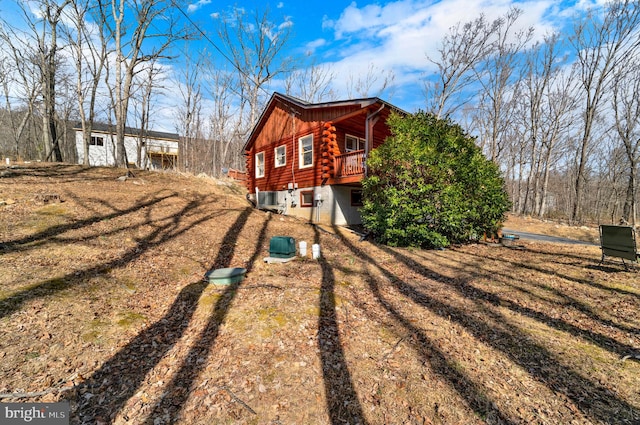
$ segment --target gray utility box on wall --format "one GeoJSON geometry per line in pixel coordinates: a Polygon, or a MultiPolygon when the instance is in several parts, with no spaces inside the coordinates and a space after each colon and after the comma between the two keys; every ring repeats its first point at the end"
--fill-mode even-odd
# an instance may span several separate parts
{"type": "Polygon", "coordinates": [[[290,258],[295,256],[296,252],[295,239],[291,237],[285,236],[275,236],[270,239],[270,244],[269,253],[271,257],[276,258],[290,258]]]}

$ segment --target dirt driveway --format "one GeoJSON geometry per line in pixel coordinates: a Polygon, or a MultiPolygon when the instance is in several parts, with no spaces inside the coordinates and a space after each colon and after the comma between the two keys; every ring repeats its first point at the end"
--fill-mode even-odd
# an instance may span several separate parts
{"type": "Polygon", "coordinates": [[[640,351],[640,282],[638,272],[627,272],[616,263],[598,267],[598,247],[520,241],[524,250],[474,244],[438,251],[387,248],[363,240],[343,229],[319,229],[301,221],[254,210],[244,200],[243,191],[230,183],[187,176],[138,172],[135,177],[119,182],[120,170],[27,164],[0,172],[0,401],[70,401],[73,424],[459,424],[486,423],[517,424],[640,424],[639,364],[634,358],[640,351]],[[322,259],[300,258],[286,264],[265,264],[270,237],[283,235],[322,245],[322,259]],[[244,281],[226,287],[203,283],[204,272],[219,267],[246,267],[249,271],[244,281]]]}

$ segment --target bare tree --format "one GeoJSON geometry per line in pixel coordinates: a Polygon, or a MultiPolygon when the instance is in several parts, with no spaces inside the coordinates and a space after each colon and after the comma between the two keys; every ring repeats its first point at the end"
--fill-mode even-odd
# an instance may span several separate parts
{"type": "Polygon", "coordinates": [[[314,59],[310,66],[295,70],[285,79],[285,90],[286,94],[299,98],[308,102],[315,103],[326,101],[337,100],[337,94],[331,86],[337,75],[331,69],[329,65],[323,64],[317,64],[314,59]]]}
{"type": "MultiPolygon", "coordinates": [[[[56,124],[56,72],[58,64],[58,27],[63,11],[69,4],[71,0],[65,0],[61,2],[50,0],[38,0],[39,11],[42,17],[42,29],[37,39],[40,58],[39,64],[41,68],[43,104],[43,128],[44,144],[47,150],[46,161],[53,157],[58,163],[63,160],[58,138],[56,124]]],[[[29,20],[29,25],[37,35],[36,22],[29,20]]]]}
{"type": "Polygon", "coordinates": [[[188,65],[179,76],[176,83],[181,95],[181,105],[177,112],[179,130],[183,136],[181,142],[181,168],[192,173],[206,173],[213,176],[219,176],[224,167],[244,168],[242,150],[244,139],[238,136],[245,132],[246,120],[238,112],[243,101],[237,95],[242,92],[241,86],[242,80],[237,77],[237,70],[230,72],[223,67],[217,68],[206,54],[200,54],[194,61],[188,56],[188,65]]]}
{"type": "Polygon", "coordinates": [[[180,150],[179,167],[185,171],[196,171],[194,168],[198,156],[196,153],[198,150],[198,140],[202,132],[200,127],[202,123],[202,84],[201,77],[204,57],[200,54],[194,62],[191,58],[191,55],[187,54],[185,67],[180,70],[176,75],[175,84],[180,94],[181,103],[176,111],[177,126],[176,130],[182,135],[180,150]]]}
{"type": "Polygon", "coordinates": [[[72,122],[78,118],[78,105],[76,97],[76,91],[74,69],[66,63],[62,66],[58,67],[56,106],[56,120],[58,144],[65,162],[77,163],[78,156],[76,145],[75,134],[72,129],[73,125],[72,122]]]}
{"type": "Polygon", "coordinates": [[[452,115],[474,97],[461,95],[470,88],[478,81],[478,76],[475,71],[481,62],[485,60],[492,50],[491,38],[495,31],[499,22],[489,23],[483,14],[476,19],[465,23],[458,23],[452,26],[439,44],[437,57],[426,56],[437,68],[436,76],[425,80],[424,85],[425,97],[428,109],[439,117],[452,115]]]}
{"type": "MultiPolygon", "coordinates": [[[[347,80],[346,90],[348,98],[358,97],[381,96],[392,84],[395,79],[395,74],[390,70],[385,71],[380,69],[372,63],[370,63],[365,74],[357,76],[350,74],[347,80]]],[[[393,96],[387,95],[388,99],[393,96]]]]}
{"type": "Polygon", "coordinates": [[[226,57],[231,63],[236,73],[237,83],[232,84],[240,103],[237,112],[242,121],[237,137],[244,139],[246,134],[256,121],[261,110],[267,93],[265,87],[271,80],[280,75],[287,73],[292,68],[292,58],[282,56],[283,51],[289,40],[291,23],[285,19],[283,23],[277,24],[273,23],[268,8],[261,12],[257,10],[251,14],[240,8],[233,8],[230,14],[219,17],[218,34],[222,42],[226,57]]]}
{"type": "Polygon", "coordinates": [[[238,82],[232,75],[225,70],[212,68],[209,72],[210,78],[207,83],[206,88],[212,101],[209,108],[209,127],[207,156],[210,160],[211,174],[218,177],[222,168],[231,167],[238,169],[244,168],[242,150],[245,141],[244,134],[246,123],[238,113],[237,98],[233,93],[238,91],[232,87],[238,82]]]}
{"type": "Polygon", "coordinates": [[[579,148],[574,198],[570,221],[575,222],[582,220],[581,212],[586,174],[585,173],[595,120],[610,86],[613,72],[621,62],[637,54],[640,40],[637,34],[640,27],[640,5],[638,0],[616,0],[606,6],[602,17],[597,10],[591,10],[587,16],[576,19],[573,35],[569,39],[576,53],[579,70],[578,74],[583,100],[582,117],[583,123],[579,148]]]}
{"type": "Polygon", "coordinates": [[[575,90],[575,80],[573,72],[565,73],[559,70],[551,75],[551,80],[545,89],[545,109],[542,118],[540,137],[541,146],[539,155],[542,172],[541,181],[535,198],[536,213],[541,218],[547,214],[549,184],[552,167],[559,161],[562,154],[562,141],[570,140],[570,135],[575,119],[575,107],[576,103],[575,90]]]}
{"type": "Polygon", "coordinates": [[[552,40],[547,39],[544,44],[538,42],[528,53],[525,65],[525,73],[523,81],[523,94],[521,98],[524,108],[523,112],[525,133],[522,143],[528,143],[530,156],[529,160],[530,166],[523,201],[520,205],[519,212],[527,212],[531,201],[532,193],[537,195],[541,167],[540,152],[540,136],[544,95],[546,87],[549,83],[552,67],[555,59],[553,53],[555,43],[548,43],[552,40]]]}
{"type": "Polygon", "coordinates": [[[3,75],[2,83],[6,110],[9,116],[8,120],[11,131],[12,143],[15,157],[19,158],[27,153],[25,147],[21,146],[21,141],[36,108],[38,96],[41,91],[41,80],[37,65],[37,53],[23,36],[18,35],[14,29],[4,22],[0,27],[0,41],[4,51],[2,63],[3,75]],[[11,99],[18,94],[24,107],[20,117],[11,99]]]}
{"type": "Polygon", "coordinates": [[[623,206],[628,180],[628,163],[624,149],[620,144],[615,132],[607,131],[600,139],[600,143],[593,145],[592,155],[594,159],[590,163],[592,178],[587,181],[587,196],[585,196],[585,210],[590,212],[598,222],[606,221],[612,223],[617,223],[622,214],[623,206]]]}
{"type": "MultiPolygon", "coordinates": [[[[59,146],[56,125],[56,74],[59,63],[58,28],[63,10],[68,6],[70,0],[66,0],[58,2],[53,0],[39,0],[32,2],[18,2],[27,30],[19,33],[5,21],[3,35],[4,41],[9,45],[18,68],[22,66],[22,59],[28,59],[37,66],[41,99],[41,107],[43,144],[45,151],[45,160],[53,159],[57,161],[62,161],[62,154],[59,146]]],[[[30,88],[25,86],[25,91],[30,92],[34,89],[32,84],[30,88]]],[[[27,83],[31,82],[23,78],[23,82],[27,83]]]]}
{"type": "Polygon", "coordinates": [[[132,98],[138,122],[139,131],[137,135],[136,152],[136,166],[139,168],[144,168],[148,165],[146,162],[147,158],[143,158],[143,148],[146,142],[148,132],[151,121],[151,111],[153,108],[153,102],[154,96],[160,87],[160,82],[162,79],[162,69],[154,60],[147,64],[142,72],[138,74],[140,81],[136,83],[138,94],[132,98]]]}
{"type": "Polygon", "coordinates": [[[622,216],[624,220],[636,225],[637,204],[636,195],[638,165],[640,161],[640,100],[637,95],[640,91],[640,62],[635,58],[629,58],[629,62],[619,65],[615,72],[613,79],[613,99],[612,104],[615,121],[614,125],[622,143],[628,164],[628,182],[622,216]]]}
{"type": "Polygon", "coordinates": [[[528,28],[524,30],[517,30],[514,25],[523,12],[519,9],[513,7],[497,23],[492,39],[492,52],[476,69],[479,83],[482,87],[481,91],[483,100],[480,104],[483,114],[487,117],[486,122],[487,126],[486,131],[490,159],[498,163],[498,158],[504,146],[512,141],[508,136],[509,128],[512,124],[515,96],[519,89],[517,86],[521,81],[519,73],[521,56],[522,51],[530,41],[533,35],[533,28],[528,28]]]}
{"type": "Polygon", "coordinates": [[[178,30],[179,26],[174,16],[174,3],[161,0],[111,0],[111,7],[116,56],[115,67],[114,108],[116,124],[116,162],[119,166],[126,167],[128,162],[124,143],[126,122],[128,118],[129,102],[133,93],[134,77],[144,69],[143,64],[152,61],[171,58],[168,54],[168,50],[177,40],[189,38],[189,34],[185,31],[178,30]],[[158,43],[149,43],[150,38],[158,43]],[[133,24],[131,28],[127,26],[133,24]]]}
{"type": "Polygon", "coordinates": [[[230,13],[219,17],[217,31],[222,44],[220,51],[233,68],[231,73],[225,71],[225,67],[216,64],[217,68],[210,73],[213,77],[209,90],[213,95],[214,105],[210,123],[210,140],[213,149],[212,164],[214,175],[218,174],[221,167],[241,165],[243,144],[250,130],[256,122],[269,94],[265,88],[273,79],[289,72],[293,64],[293,58],[282,55],[290,37],[291,22],[286,18],[279,24],[273,22],[268,8],[263,11],[256,10],[251,13],[239,8],[232,8],[230,13]]]}
{"type": "Polygon", "coordinates": [[[93,125],[96,115],[96,103],[98,99],[98,91],[109,54],[108,42],[111,38],[111,34],[107,33],[108,27],[104,25],[87,25],[91,18],[100,23],[106,22],[106,10],[101,2],[94,2],[90,0],[72,0],[71,6],[67,12],[70,21],[74,23],[75,29],[65,28],[64,32],[65,38],[71,49],[71,55],[75,63],[76,81],[76,88],[75,92],[84,140],[83,147],[83,165],[90,166],[89,149],[93,125]]]}
{"type": "Polygon", "coordinates": [[[520,100],[523,105],[522,114],[525,133],[521,143],[528,145],[529,160],[529,174],[527,178],[525,190],[519,212],[535,213],[539,215],[544,210],[543,206],[548,180],[551,155],[564,125],[572,121],[566,119],[566,114],[569,110],[572,84],[564,78],[562,66],[566,61],[566,55],[560,57],[562,47],[559,43],[561,34],[556,33],[545,36],[543,42],[537,43],[528,51],[524,66],[525,71],[522,81],[522,89],[520,100]]]}

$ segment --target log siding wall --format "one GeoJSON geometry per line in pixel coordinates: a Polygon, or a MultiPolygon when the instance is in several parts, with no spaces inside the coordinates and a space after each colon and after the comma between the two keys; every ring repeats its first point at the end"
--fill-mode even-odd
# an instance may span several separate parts
{"type": "MultiPolygon", "coordinates": [[[[275,101],[270,110],[264,111],[268,118],[257,131],[256,138],[246,151],[247,187],[250,193],[255,193],[256,186],[260,191],[277,191],[286,190],[289,183],[298,183],[298,190],[321,186],[327,180],[323,178],[321,146],[325,122],[331,122],[331,118],[345,116],[352,112],[352,117],[339,121],[335,124],[338,148],[341,154],[346,153],[345,138],[347,134],[364,139],[367,110],[355,105],[326,109],[316,109],[293,112],[288,106],[275,101]],[[313,166],[301,169],[299,165],[299,138],[313,134],[313,166]],[[265,165],[265,176],[260,178],[255,178],[255,154],[264,151],[265,165]],[[275,167],[275,147],[286,145],[286,166],[275,167]]],[[[372,149],[378,147],[391,134],[385,123],[390,112],[388,108],[379,113],[379,118],[374,127],[372,149]]]]}

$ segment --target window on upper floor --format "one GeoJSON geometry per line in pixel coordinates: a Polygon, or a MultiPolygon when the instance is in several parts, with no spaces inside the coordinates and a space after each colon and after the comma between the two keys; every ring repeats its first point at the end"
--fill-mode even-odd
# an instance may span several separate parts
{"type": "Polygon", "coordinates": [[[305,168],[313,166],[313,134],[306,136],[299,139],[299,168],[305,168]]]}
{"type": "Polygon", "coordinates": [[[260,152],[255,155],[255,177],[258,178],[264,177],[265,173],[265,171],[264,152],[260,152]]]}
{"type": "Polygon", "coordinates": [[[286,145],[282,145],[275,148],[275,167],[281,167],[286,165],[286,145]]]}
{"type": "Polygon", "coordinates": [[[356,151],[364,149],[365,143],[364,139],[349,135],[345,135],[345,151],[348,152],[356,151]]]}

